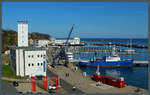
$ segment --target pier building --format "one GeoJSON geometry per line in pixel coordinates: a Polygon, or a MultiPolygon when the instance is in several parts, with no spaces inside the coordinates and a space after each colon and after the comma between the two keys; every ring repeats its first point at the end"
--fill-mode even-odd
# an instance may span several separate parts
{"type": "MultiPolygon", "coordinates": [[[[68,40],[68,43],[72,44],[70,45],[80,44],[80,38],[78,37],[74,37],[74,39],[70,40],[68,40]]],[[[67,39],[57,39],[52,43],[56,44],[61,45],[65,44],[66,40],[67,39]]]]}
{"type": "Polygon", "coordinates": [[[50,41],[45,39],[39,39],[38,41],[38,45],[39,47],[46,46],[50,43],[50,41]]]}
{"type": "Polygon", "coordinates": [[[31,48],[27,47],[29,48],[23,47],[17,47],[13,49],[12,48],[10,53],[11,55],[11,65],[16,73],[17,76],[22,76],[22,77],[26,76],[30,76],[35,75],[35,76],[40,75],[46,76],[46,62],[47,64],[46,57],[46,50],[41,48],[31,48]]]}
{"type": "Polygon", "coordinates": [[[28,26],[27,21],[18,21],[18,47],[28,47],[28,26]]]}

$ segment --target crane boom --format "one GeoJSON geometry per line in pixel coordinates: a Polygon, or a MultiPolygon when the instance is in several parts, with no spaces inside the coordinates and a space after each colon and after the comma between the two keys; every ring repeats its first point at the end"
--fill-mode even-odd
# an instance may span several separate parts
{"type": "Polygon", "coordinates": [[[69,40],[74,27],[74,24],[72,24],[72,27],[70,31],[66,41],[65,46],[67,45],[69,40]]]}

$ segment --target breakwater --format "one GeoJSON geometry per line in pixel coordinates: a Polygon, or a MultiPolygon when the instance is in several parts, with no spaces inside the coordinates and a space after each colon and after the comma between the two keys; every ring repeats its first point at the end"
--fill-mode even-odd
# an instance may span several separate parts
{"type": "Polygon", "coordinates": [[[141,48],[148,48],[148,46],[144,45],[139,45],[133,44],[129,44],[115,43],[85,43],[85,45],[95,45],[99,46],[108,45],[113,45],[126,47],[141,48]]]}

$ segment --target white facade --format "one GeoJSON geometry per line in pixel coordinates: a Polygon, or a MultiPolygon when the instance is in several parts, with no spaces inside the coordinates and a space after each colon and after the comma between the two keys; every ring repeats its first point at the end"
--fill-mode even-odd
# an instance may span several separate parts
{"type": "Polygon", "coordinates": [[[35,75],[33,76],[41,75],[46,76],[46,57],[45,59],[46,55],[46,50],[30,50],[16,49],[16,75],[21,76],[31,76],[35,75]]]}
{"type": "Polygon", "coordinates": [[[25,75],[24,70],[24,60],[23,53],[23,49],[17,49],[16,52],[16,75],[19,76],[24,76],[25,75]]]}
{"type": "Polygon", "coordinates": [[[18,26],[18,47],[28,47],[28,24],[24,21],[19,21],[18,26]]]}
{"type": "Polygon", "coordinates": [[[49,40],[38,40],[38,45],[39,47],[48,45],[50,42],[49,40]]]}
{"type": "MultiPolygon", "coordinates": [[[[78,37],[76,37],[72,40],[67,41],[71,44],[80,44],[80,38],[78,37]]],[[[55,40],[55,42],[53,43],[58,44],[65,44],[66,40],[55,40]]]]}
{"type": "Polygon", "coordinates": [[[45,75],[46,77],[46,59],[44,59],[43,55],[44,56],[46,56],[46,51],[25,51],[25,74],[30,76],[33,75],[45,75]],[[44,62],[45,61],[45,64],[44,62]]]}

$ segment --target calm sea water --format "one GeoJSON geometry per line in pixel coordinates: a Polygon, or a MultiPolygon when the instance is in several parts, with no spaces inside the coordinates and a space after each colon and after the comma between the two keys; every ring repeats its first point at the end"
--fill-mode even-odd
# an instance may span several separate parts
{"type": "MultiPolygon", "coordinates": [[[[102,68],[101,66],[100,71],[100,73],[104,75],[109,75],[115,77],[124,77],[125,80],[127,84],[142,88],[147,89],[148,89],[148,68],[146,67],[141,67],[125,68],[108,68],[104,67],[102,68]]],[[[130,39],[108,39],[104,38],[106,39],[92,38],[85,38],[80,40],[85,42],[92,43],[99,42],[106,43],[110,43],[108,42],[115,43],[119,43],[130,44],[130,39]]],[[[131,58],[135,60],[140,60],[147,61],[148,59],[148,49],[140,49],[132,48],[136,50],[135,51],[139,53],[138,55],[118,55],[122,58],[121,59],[131,58]]],[[[148,39],[132,39],[132,44],[145,45],[147,46],[148,44],[148,39]]],[[[74,57],[76,59],[81,58],[79,59],[84,59],[89,60],[93,58],[95,56],[92,54],[84,55],[80,54],[82,55],[75,54],[74,57]]],[[[96,69],[97,68],[83,67],[79,67],[85,72],[86,72],[91,75],[95,73],[96,69]]],[[[97,57],[101,57],[105,56],[104,54],[101,54],[97,55],[97,57]]],[[[122,49],[127,49],[127,47],[118,47],[122,49]]],[[[89,46],[84,46],[87,47],[89,46]]],[[[101,47],[100,45],[99,47],[101,47]]]]}

